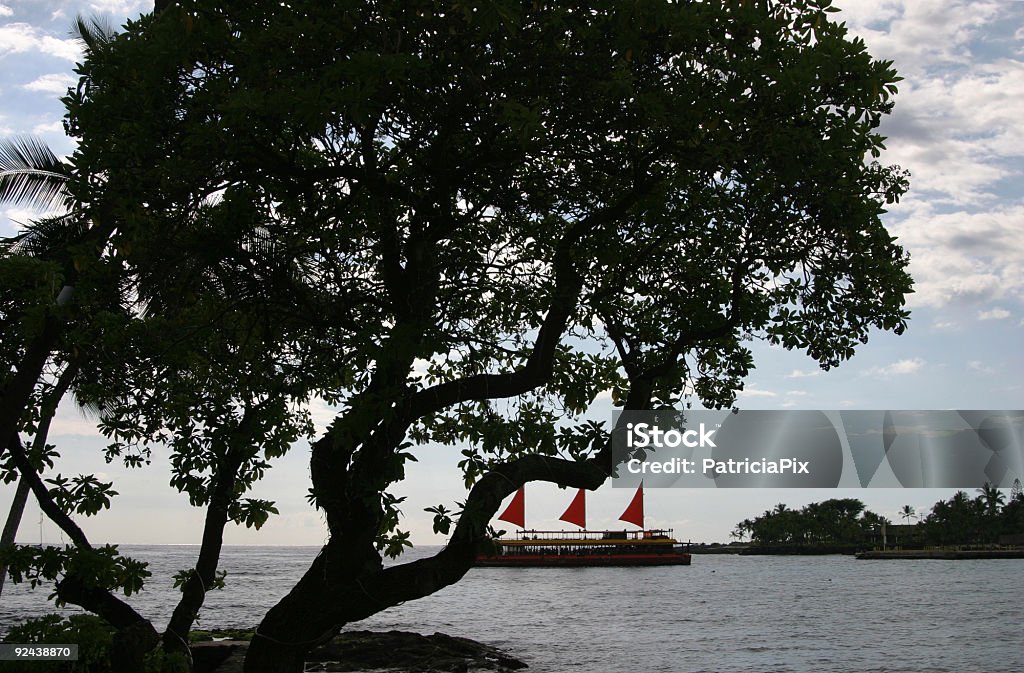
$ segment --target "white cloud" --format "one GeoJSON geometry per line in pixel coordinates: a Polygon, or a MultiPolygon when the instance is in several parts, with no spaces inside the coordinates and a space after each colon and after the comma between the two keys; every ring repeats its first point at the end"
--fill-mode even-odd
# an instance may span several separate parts
{"type": "Polygon", "coordinates": [[[14,11],[9,7],[3,4],[0,4],[0,17],[8,17],[13,15],[14,11]]]}
{"type": "Polygon", "coordinates": [[[738,397],[752,397],[750,398],[761,397],[771,398],[778,397],[776,393],[771,391],[759,389],[752,387],[738,392],[738,397]]]}
{"type": "Polygon", "coordinates": [[[910,275],[915,279],[915,293],[908,297],[911,306],[927,306],[944,307],[952,303],[964,305],[978,305],[1005,298],[1024,298],[1024,238],[1019,234],[1024,217],[1024,205],[1017,204],[988,209],[980,212],[936,213],[930,205],[917,206],[910,215],[889,228],[911,253],[910,275]]]}
{"type": "Polygon", "coordinates": [[[908,75],[907,81],[901,82],[894,112],[882,125],[881,132],[890,137],[884,159],[910,169],[912,190],[933,193],[946,204],[977,205],[991,201],[995,182],[1015,175],[1019,172],[1012,160],[1024,154],[1024,130],[1018,121],[1024,113],[1024,62],[1008,58],[999,58],[991,62],[974,64],[966,68],[908,75]]]}
{"type": "Polygon", "coordinates": [[[82,56],[82,51],[78,43],[72,39],[61,39],[54,37],[27,23],[10,23],[5,25],[0,25],[0,56],[15,53],[24,53],[37,52],[73,62],[80,60],[82,56]]]}
{"type": "Polygon", "coordinates": [[[68,88],[75,85],[77,80],[73,77],[64,73],[53,73],[43,75],[28,83],[21,86],[26,90],[49,93],[60,96],[64,95],[68,88]]]}
{"type": "Polygon", "coordinates": [[[837,18],[847,21],[854,33],[863,37],[873,56],[894,60],[900,73],[918,73],[940,64],[946,65],[967,63],[970,58],[969,44],[985,25],[1001,17],[1005,4],[992,0],[932,0],[928,2],[879,0],[846,0],[840,3],[844,10],[837,18]]]}
{"type": "Polygon", "coordinates": [[[978,320],[1000,320],[1005,319],[1011,316],[1011,314],[1008,310],[997,307],[987,311],[979,311],[977,316],[978,320]]]}
{"type": "Polygon", "coordinates": [[[427,375],[430,365],[430,361],[422,358],[415,358],[413,362],[412,369],[410,376],[417,379],[424,379],[427,375]]]}
{"type": "Polygon", "coordinates": [[[805,371],[798,369],[794,369],[793,371],[785,375],[785,378],[795,379],[796,378],[807,378],[816,377],[821,374],[821,370],[813,370],[805,371]]]}
{"type": "Polygon", "coordinates": [[[147,0],[93,0],[90,4],[90,8],[95,12],[111,14],[117,16],[126,16],[130,14],[138,13],[152,3],[147,0]]]}
{"type": "Polygon", "coordinates": [[[836,4],[842,7],[842,13],[837,15],[839,19],[846,22],[850,26],[856,29],[866,27],[870,25],[885,24],[903,14],[902,0],[847,0],[836,4]]]}
{"type": "MultiPolygon", "coordinates": [[[[1024,3],[959,0],[912,2],[905,0],[840,0],[839,5],[849,5],[837,17],[848,22],[852,32],[864,38],[870,53],[877,58],[892,59],[901,77],[894,113],[885,120],[880,131],[889,138],[883,160],[911,170],[911,191],[887,218],[887,225],[910,253],[915,292],[908,297],[909,307],[969,308],[985,319],[1009,317],[989,310],[993,303],[1024,301],[1024,239],[1019,233],[1024,217],[1024,203],[1001,196],[1024,174],[1024,60],[1010,41],[992,35],[1006,26],[1024,25],[1024,3]]],[[[936,330],[957,328],[952,315],[939,315],[933,326],[936,330]]],[[[1024,39],[1024,29],[1016,29],[1015,39],[1024,39]]]]}
{"type": "Polygon", "coordinates": [[[46,122],[37,124],[33,127],[32,132],[33,135],[41,135],[53,133],[63,134],[64,130],[62,122],[58,120],[46,122]]]}
{"type": "Polygon", "coordinates": [[[790,390],[786,392],[786,396],[799,396],[797,397],[806,396],[809,394],[807,391],[801,390],[790,390]]]}
{"type": "Polygon", "coordinates": [[[886,378],[893,376],[906,375],[917,373],[926,364],[925,360],[918,358],[911,358],[894,362],[888,365],[870,368],[862,373],[865,375],[886,378]]]}
{"type": "MultiPolygon", "coordinates": [[[[870,53],[877,58],[892,59],[901,77],[894,113],[884,121],[880,131],[888,137],[884,161],[898,164],[911,171],[911,192],[894,208],[887,224],[911,254],[910,272],[915,280],[915,293],[908,298],[911,307],[959,305],[976,306],[999,300],[1024,299],[1024,239],[1019,234],[1024,208],[1020,203],[1000,202],[1000,194],[1024,173],[1024,60],[1008,41],[991,38],[994,28],[1024,24],[1024,3],[962,0],[932,0],[923,3],[904,0],[839,0],[846,7],[837,17],[848,22],[852,32],[864,38],[870,53]]],[[[1017,29],[1015,39],[1024,39],[1024,30],[1017,29]]]]}
{"type": "Polygon", "coordinates": [[[968,367],[970,370],[985,374],[991,375],[996,373],[995,369],[986,365],[982,362],[978,360],[972,360],[968,362],[968,367]]]}

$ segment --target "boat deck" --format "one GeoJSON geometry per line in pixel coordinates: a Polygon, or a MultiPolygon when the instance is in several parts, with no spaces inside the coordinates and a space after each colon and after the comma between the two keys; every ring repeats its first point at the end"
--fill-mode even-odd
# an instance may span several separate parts
{"type": "Polygon", "coordinates": [[[491,555],[480,555],[475,563],[479,566],[520,567],[573,567],[690,565],[691,559],[688,547],[671,537],[672,530],[620,531],[581,531],[577,532],[528,530],[519,532],[514,540],[494,540],[497,554],[491,555]]]}

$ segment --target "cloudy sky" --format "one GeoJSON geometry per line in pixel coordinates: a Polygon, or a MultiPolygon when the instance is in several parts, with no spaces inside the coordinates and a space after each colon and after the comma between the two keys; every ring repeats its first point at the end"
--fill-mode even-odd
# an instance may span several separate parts
{"type": "MultiPolygon", "coordinates": [[[[819,372],[808,358],[778,350],[756,347],[757,367],[739,401],[740,408],[871,409],[1024,409],[1022,336],[1024,332],[1024,3],[1010,0],[836,0],[852,30],[865,39],[873,56],[892,60],[903,77],[895,111],[882,130],[889,138],[886,159],[912,171],[911,192],[885,217],[888,225],[910,251],[917,292],[910,298],[913,315],[910,330],[901,337],[877,334],[853,360],[832,372],[819,372]]],[[[114,25],[152,5],[134,0],[0,0],[0,136],[36,134],[62,154],[72,149],[62,132],[60,96],[75,80],[72,70],[81,52],[69,32],[75,14],[108,16],[114,25]]],[[[684,539],[724,541],[736,522],[783,501],[793,507],[829,497],[858,497],[893,520],[904,503],[924,509],[948,491],[873,491],[671,490],[648,494],[649,525],[671,527],[684,539]]],[[[166,486],[167,475],[158,466],[130,472],[99,464],[121,494],[111,510],[84,523],[95,542],[188,543],[199,541],[202,515],[166,486]]],[[[306,505],[308,448],[299,447],[273,469],[256,494],[276,500],[282,513],[258,534],[239,528],[228,532],[229,543],[320,544],[326,533],[320,517],[306,505]]],[[[455,467],[457,450],[434,449],[412,467],[405,509],[416,542],[438,545],[423,507],[463,497],[455,467]]],[[[91,422],[72,409],[62,409],[51,436],[65,457],[63,473],[94,472],[101,440],[95,438],[91,422]]],[[[571,496],[553,487],[532,487],[527,513],[531,527],[551,527],[571,496]]],[[[621,526],[614,521],[632,494],[607,487],[590,496],[591,527],[621,526]]],[[[59,533],[30,507],[22,527],[21,541],[60,541],[59,533]]],[[[0,212],[0,234],[10,234],[32,214],[12,207],[0,212]]],[[[0,513],[6,513],[13,487],[0,486],[0,513]]],[[[317,409],[321,423],[330,418],[326,410],[317,409]]]]}

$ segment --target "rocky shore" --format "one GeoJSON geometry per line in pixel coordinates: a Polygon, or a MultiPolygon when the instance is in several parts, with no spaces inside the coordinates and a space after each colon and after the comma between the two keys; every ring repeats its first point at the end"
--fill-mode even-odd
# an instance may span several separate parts
{"type": "MultiPolygon", "coordinates": [[[[468,639],[439,633],[427,636],[421,634],[396,631],[384,632],[350,631],[341,634],[331,641],[312,652],[307,660],[306,671],[328,673],[379,671],[410,673],[465,673],[480,672],[506,673],[527,668],[526,664],[497,648],[468,639]]],[[[196,673],[242,673],[248,642],[243,640],[215,640],[193,644],[192,648],[196,673]]]]}

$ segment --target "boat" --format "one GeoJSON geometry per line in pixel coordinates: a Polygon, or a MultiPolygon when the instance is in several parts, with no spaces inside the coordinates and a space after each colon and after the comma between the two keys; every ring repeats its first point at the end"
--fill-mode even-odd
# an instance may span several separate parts
{"type": "Polygon", "coordinates": [[[672,529],[644,529],[643,524],[643,494],[642,484],[620,519],[639,526],[641,530],[587,530],[585,523],[585,490],[580,488],[572,503],[560,519],[582,527],[580,531],[525,530],[525,495],[523,489],[519,489],[509,506],[498,518],[521,527],[514,539],[495,538],[491,540],[494,547],[493,553],[477,555],[476,565],[482,567],[586,567],[691,565],[691,557],[688,544],[684,545],[674,538],[672,529]]]}
{"type": "Polygon", "coordinates": [[[690,565],[691,557],[687,547],[671,537],[672,529],[661,529],[632,531],[580,531],[576,532],[525,530],[518,532],[514,540],[493,539],[496,549],[493,555],[478,555],[475,565],[483,567],[581,567],[690,565]]]}

